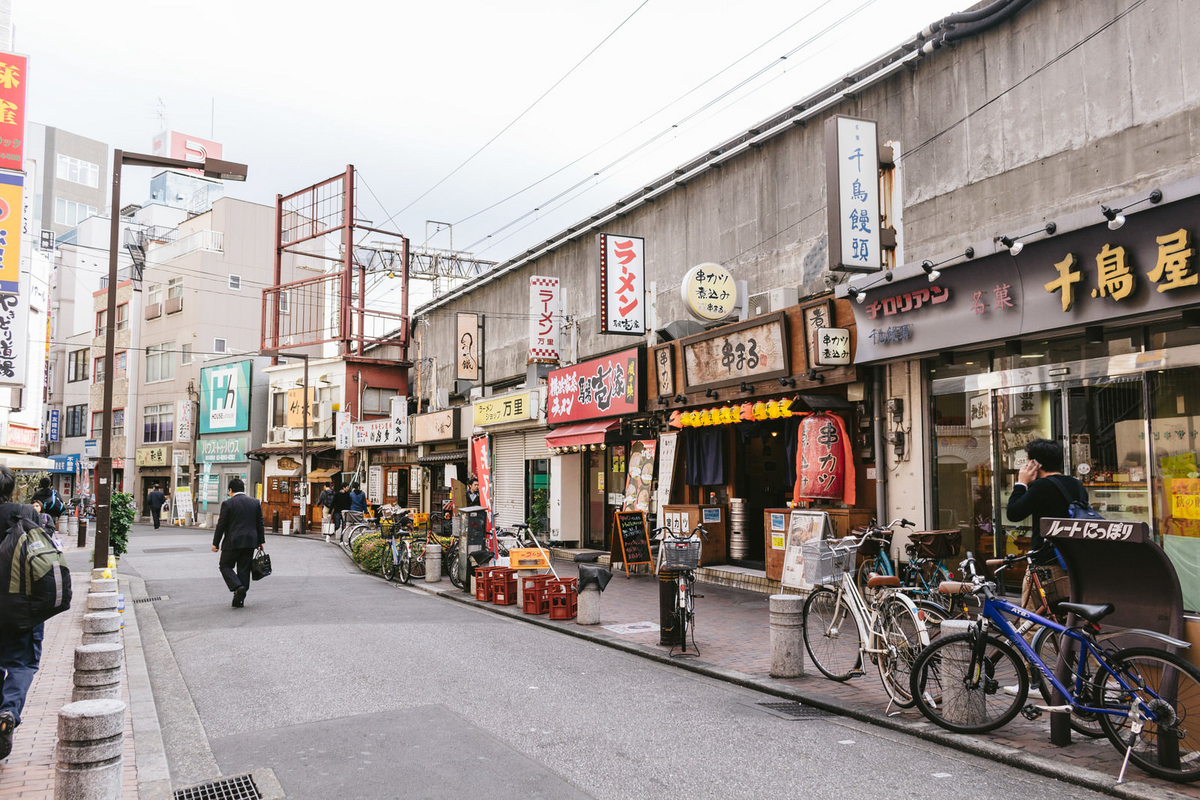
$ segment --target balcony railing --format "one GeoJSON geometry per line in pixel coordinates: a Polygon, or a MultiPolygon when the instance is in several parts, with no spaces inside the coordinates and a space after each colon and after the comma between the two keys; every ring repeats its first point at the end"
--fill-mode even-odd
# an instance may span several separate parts
{"type": "Polygon", "coordinates": [[[223,253],[223,231],[201,230],[181,237],[172,242],[155,247],[150,251],[149,260],[159,263],[163,263],[200,251],[223,253]]]}

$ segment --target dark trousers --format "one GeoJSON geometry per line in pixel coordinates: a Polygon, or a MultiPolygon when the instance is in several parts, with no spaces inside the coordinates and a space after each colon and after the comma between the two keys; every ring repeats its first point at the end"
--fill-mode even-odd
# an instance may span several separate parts
{"type": "Polygon", "coordinates": [[[231,593],[241,587],[248,590],[251,582],[250,569],[252,559],[255,548],[238,548],[222,550],[219,562],[221,573],[231,593]]]}
{"type": "Polygon", "coordinates": [[[156,531],[160,528],[161,508],[157,508],[151,507],[150,511],[151,513],[153,523],[153,527],[156,531]]]}
{"type": "Polygon", "coordinates": [[[44,627],[44,623],[39,623],[30,630],[21,632],[0,628],[0,696],[0,712],[11,712],[19,725],[26,697],[40,662],[44,627]]]}

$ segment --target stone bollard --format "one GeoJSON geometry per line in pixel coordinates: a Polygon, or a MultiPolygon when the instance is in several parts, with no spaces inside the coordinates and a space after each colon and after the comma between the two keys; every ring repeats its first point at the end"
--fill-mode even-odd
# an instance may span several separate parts
{"type": "Polygon", "coordinates": [[[121,639],[121,616],[118,612],[107,611],[88,614],[83,617],[83,631],[82,644],[119,643],[121,639]]]}
{"type": "Polygon", "coordinates": [[[113,571],[109,568],[92,568],[92,579],[109,579],[113,577],[113,571]]]}
{"type": "Polygon", "coordinates": [[[99,593],[118,592],[117,580],[113,578],[93,578],[90,584],[89,593],[99,593]]]}
{"type": "Polygon", "coordinates": [[[119,699],[121,668],[123,657],[123,646],[119,643],[99,643],[82,645],[75,649],[75,661],[73,701],[97,699],[119,699]]]}
{"type": "Polygon", "coordinates": [[[89,593],[87,596],[86,606],[89,613],[101,611],[114,611],[118,608],[119,598],[118,593],[114,591],[112,592],[103,592],[89,593]]]}
{"type": "Polygon", "coordinates": [[[440,544],[432,543],[426,544],[425,555],[425,568],[426,566],[425,579],[425,583],[436,583],[441,581],[442,575],[442,548],[440,544]]]}
{"type": "Polygon", "coordinates": [[[590,583],[579,590],[577,596],[578,602],[576,623],[580,625],[599,625],[600,617],[601,591],[595,583],[590,583]]]}
{"type": "Polygon", "coordinates": [[[790,678],[804,676],[803,637],[803,609],[805,598],[799,595],[781,595],[770,595],[769,604],[770,638],[771,651],[770,676],[778,678],[790,678]]]}
{"type": "Polygon", "coordinates": [[[122,791],[125,703],[115,699],[93,699],[70,703],[63,707],[58,714],[57,737],[57,761],[54,800],[119,800],[122,791]]]}
{"type": "Polygon", "coordinates": [[[541,574],[539,569],[518,569],[516,573],[518,590],[517,591],[517,607],[523,609],[524,607],[524,578],[541,574]]]}

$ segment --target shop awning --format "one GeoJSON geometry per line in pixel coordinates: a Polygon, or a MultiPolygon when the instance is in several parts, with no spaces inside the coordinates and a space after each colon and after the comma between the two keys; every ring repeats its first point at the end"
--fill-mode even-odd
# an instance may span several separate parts
{"type": "Polygon", "coordinates": [[[545,440],[548,448],[556,448],[604,443],[606,432],[620,427],[620,419],[609,419],[568,425],[557,428],[546,435],[545,440]]]}
{"type": "Polygon", "coordinates": [[[435,452],[422,456],[417,459],[418,463],[423,464],[435,464],[450,463],[467,460],[467,449],[458,450],[435,452]]]}
{"type": "Polygon", "coordinates": [[[30,454],[6,453],[0,453],[0,464],[12,470],[50,471],[56,469],[57,465],[53,460],[30,454]]]}
{"type": "Polygon", "coordinates": [[[308,474],[308,481],[325,481],[330,479],[341,471],[339,468],[324,468],[314,470],[308,474]]]}

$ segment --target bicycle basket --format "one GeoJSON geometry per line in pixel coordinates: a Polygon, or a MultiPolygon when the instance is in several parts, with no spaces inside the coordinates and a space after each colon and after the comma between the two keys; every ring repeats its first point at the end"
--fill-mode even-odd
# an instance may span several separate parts
{"type": "MultiPolygon", "coordinates": [[[[883,548],[890,547],[893,536],[893,531],[884,529],[874,533],[873,538],[863,541],[858,550],[866,558],[873,558],[878,555],[883,548]]],[[[868,533],[868,529],[864,528],[859,528],[852,531],[852,535],[859,537],[865,537],[868,533]]]]}
{"type": "Polygon", "coordinates": [[[958,555],[961,547],[962,533],[960,529],[948,529],[946,530],[922,531],[910,534],[910,539],[916,547],[917,556],[936,559],[952,558],[958,555]]]}
{"type": "Polygon", "coordinates": [[[663,549],[663,568],[670,570],[692,570],[697,569],[701,551],[701,540],[697,537],[686,539],[673,539],[667,536],[660,545],[663,549]]]}
{"type": "Polygon", "coordinates": [[[379,523],[379,534],[382,539],[390,539],[405,536],[405,530],[399,524],[397,520],[385,519],[379,523]]]}
{"type": "Polygon", "coordinates": [[[835,540],[822,539],[807,542],[802,545],[805,582],[816,585],[829,585],[839,583],[844,574],[853,570],[858,549],[857,541],[835,540]]]}

